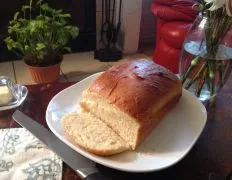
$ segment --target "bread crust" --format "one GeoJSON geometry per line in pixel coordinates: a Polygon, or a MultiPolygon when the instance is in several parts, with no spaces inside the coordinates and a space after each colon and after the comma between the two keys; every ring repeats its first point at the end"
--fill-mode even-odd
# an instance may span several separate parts
{"type": "MultiPolygon", "coordinates": [[[[94,94],[105,99],[109,103],[113,105],[131,117],[140,124],[137,138],[135,148],[143,141],[165,116],[178,102],[182,94],[182,86],[177,76],[167,69],[149,60],[143,59],[142,60],[132,61],[117,65],[112,67],[98,77],[83,94],[83,98],[88,98],[88,94],[94,94]]],[[[82,101],[80,104],[83,108],[88,109],[82,101]]],[[[89,109],[90,113],[91,109],[89,109]]]]}
{"type": "Polygon", "coordinates": [[[138,135],[137,140],[136,147],[138,147],[143,141],[153,130],[161,121],[170,110],[175,107],[175,106],[179,100],[179,99],[181,95],[175,97],[164,106],[165,107],[161,109],[156,113],[156,117],[152,117],[154,118],[150,121],[151,123],[152,124],[146,123],[144,123],[139,130],[139,137],[138,135]]]}
{"type": "Polygon", "coordinates": [[[110,103],[118,107],[122,111],[128,114],[142,124],[150,119],[151,114],[150,110],[155,111],[156,106],[158,112],[160,108],[166,108],[161,105],[164,100],[168,104],[174,96],[178,99],[181,97],[182,86],[177,76],[170,71],[165,68],[161,66],[156,64],[149,60],[142,59],[137,61],[132,61],[117,65],[113,66],[104,73],[99,76],[89,87],[83,95],[84,97],[86,93],[95,93],[105,98],[110,103]],[[170,94],[174,94],[171,97],[170,94]]]}

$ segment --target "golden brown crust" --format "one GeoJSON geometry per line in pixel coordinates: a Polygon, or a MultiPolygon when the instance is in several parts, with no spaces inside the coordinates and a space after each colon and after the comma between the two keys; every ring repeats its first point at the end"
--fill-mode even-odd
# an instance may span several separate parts
{"type": "MultiPolygon", "coordinates": [[[[107,99],[109,103],[113,104],[123,111],[128,114],[139,122],[147,121],[147,119],[150,119],[151,114],[151,110],[154,105],[160,105],[172,92],[174,96],[181,96],[181,92],[182,88],[179,80],[176,75],[171,72],[165,68],[156,64],[149,60],[142,60],[132,61],[117,65],[114,66],[98,77],[90,86],[87,91],[87,93],[90,92],[96,93],[103,97],[107,99]]],[[[160,108],[157,106],[157,112],[160,108]]]]}
{"type": "Polygon", "coordinates": [[[179,100],[181,96],[181,92],[180,94],[174,97],[173,98],[173,99],[166,104],[165,105],[163,108],[159,109],[154,118],[150,121],[148,121],[152,123],[151,124],[147,123],[144,123],[139,130],[139,135],[137,140],[136,147],[138,147],[143,141],[152,131],[159,123],[170,110],[176,105],[179,100]]]}

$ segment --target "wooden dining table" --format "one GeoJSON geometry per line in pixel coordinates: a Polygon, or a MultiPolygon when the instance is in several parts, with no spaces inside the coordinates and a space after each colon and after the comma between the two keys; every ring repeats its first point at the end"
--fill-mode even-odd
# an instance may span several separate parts
{"type": "MultiPolygon", "coordinates": [[[[232,166],[232,76],[231,76],[224,87],[216,97],[215,102],[212,106],[207,107],[208,116],[206,125],[200,137],[189,153],[180,161],[174,165],[165,169],[159,171],[147,173],[133,173],[123,172],[105,167],[101,165],[97,164],[97,166],[104,175],[113,179],[127,180],[128,179],[148,179],[159,180],[166,179],[189,180],[231,180],[232,166]]],[[[48,128],[45,118],[45,114],[47,106],[52,97],[62,90],[73,84],[74,83],[66,83],[54,82],[54,83],[35,85],[27,85],[27,86],[29,92],[27,97],[23,104],[16,108],[17,109],[23,112],[47,128],[48,128]]],[[[12,114],[16,109],[9,110],[0,112],[0,128],[11,128],[20,127],[12,118],[12,114]]],[[[62,179],[67,180],[80,180],[77,174],[68,166],[64,162],[62,179]]]]}

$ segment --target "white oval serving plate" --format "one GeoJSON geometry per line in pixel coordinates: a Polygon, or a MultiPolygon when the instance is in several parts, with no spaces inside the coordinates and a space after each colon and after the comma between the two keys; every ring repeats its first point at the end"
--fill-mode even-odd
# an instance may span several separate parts
{"type": "Polygon", "coordinates": [[[175,164],[179,161],[188,153],[195,143],[200,135],[206,123],[207,117],[207,113],[205,108],[199,100],[194,95],[183,89],[183,94],[180,100],[174,109],[171,110],[168,114],[139,147],[135,152],[131,151],[108,157],[103,157],[92,154],[82,149],[77,145],[71,142],[69,138],[64,133],[60,121],[61,117],[70,112],[78,110],[79,106],[79,101],[82,93],[95,78],[101,74],[97,73],[65,89],[52,98],[47,108],[46,115],[46,120],[49,127],[54,134],[62,141],[79,153],[95,162],[114,169],[131,172],[149,172],[163,169],[175,164]]]}

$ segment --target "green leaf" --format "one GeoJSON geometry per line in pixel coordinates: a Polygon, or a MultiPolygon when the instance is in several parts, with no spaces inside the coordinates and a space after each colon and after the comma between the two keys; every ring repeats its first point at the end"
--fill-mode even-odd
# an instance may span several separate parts
{"type": "Polygon", "coordinates": [[[11,34],[13,33],[13,31],[12,27],[8,27],[8,33],[11,34]]]}
{"type": "Polygon", "coordinates": [[[67,13],[65,14],[59,14],[58,17],[66,18],[70,18],[71,16],[71,15],[67,13]]]}
{"type": "Polygon", "coordinates": [[[70,29],[70,33],[73,39],[75,39],[79,34],[79,28],[75,27],[73,27],[70,29]]]}
{"type": "Polygon", "coordinates": [[[47,11],[49,10],[49,7],[47,3],[42,3],[44,4],[40,4],[42,5],[40,6],[42,10],[47,11]]]}
{"type": "Polygon", "coordinates": [[[26,19],[20,18],[19,17],[18,21],[23,24],[25,25],[29,24],[30,21],[26,19]]]}
{"type": "Polygon", "coordinates": [[[66,25],[64,28],[68,30],[72,29],[72,26],[70,25],[66,25]]]}
{"type": "Polygon", "coordinates": [[[27,10],[25,9],[29,9],[32,8],[28,5],[23,5],[21,9],[23,11],[27,10]]]}
{"type": "Polygon", "coordinates": [[[38,6],[40,6],[43,2],[43,0],[38,0],[36,4],[38,6]]]}
{"type": "Polygon", "coordinates": [[[8,22],[10,23],[9,24],[11,25],[16,22],[13,20],[12,20],[8,22]]]}
{"type": "Polygon", "coordinates": [[[6,43],[8,50],[12,50],[12,46],[13,40],[9,37],[8,37],[4,39],[5,44],[6,43]]]}
{"type": "Polygon", "coordinates": [[[58,14],[63,12],[63,10],[61,9],[57,10],[54,12],[58,14]]]}
{"type": "Polygon", "coordinates": [[[16,12],[14,15],[13,21],[14,19],[14,21],[17,20],[18,16],[19,16],[20,12],[16,12]]]}
{"type": "Polygon", "coordinates": [[[43,28],[45,24],[45,22],[41,20],[36,20],[35,22],[35,26],[38,28],[43,28]]]}
{"type": "Polygon", "coordinates": [[[57,27],[64,25],[62,23],[58,22],[55,21],[54,24],[55,26],[59,26],[57,27]]]}
{"type": "Polygon", "coordinates": [[[32,21],[29,23],[30,33],[31,35],[34,31],[35,33],[36,27],[36,22],[34,21],[32,21]]]}
{"type": "Polygon", "coordinates": [[[66,50],[66,51],[71,53],[72,51],[70,47],[65,47],[62,49],[66,50]]]}
{"type": "Polygon", "coordinates": [[[36,46],[36,50],[39,51],[45,48],[46,47],[44,43],[37,43],[36,46]]]}
{"type": "Polygon", "coordinates": [[[48,12],[54,13],[56,11],[47,4],[49,3],[43,3],[40,7],[43,11],[48,12]]]}
{"type": "Polygon", "coordinates": [[[21,48],[20,43],[17,42],[12,39],[13,38],[8,37],[4,39],[5,44],[6,43],[8,50],[16,49],[17,48],[21,48]]]}
{"type": "Polygon", "coordinates": [[[30,46],[26,45],[24,47],[25,51],[28,51],[29,47],[30,46]]]}

